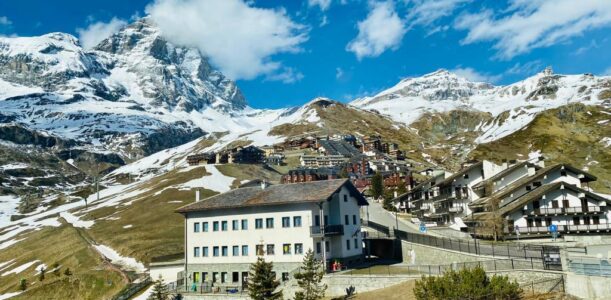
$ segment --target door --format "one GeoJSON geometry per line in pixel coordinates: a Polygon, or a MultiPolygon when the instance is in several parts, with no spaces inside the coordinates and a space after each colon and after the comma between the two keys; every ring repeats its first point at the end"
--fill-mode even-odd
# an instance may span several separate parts
{"type": "Polygon", "coordinates": [[[527,219],[527,227],[533,227],[533,220],[531,219],[527,219]]]}
{"type": "Polygon", "coordinates": [[[569,206],[570,208],[569,201],[568,199],[564,199],[563,201],[562,199],[563,207],[564,208],[568,208],[569,206]]]}
{"type": "Polygon", "coordinates": [[[536,218],[535,221],[536,226],[538,227],[542,227],[542,220],[540,218],[536,218]]]}
{"type": "Polygon", "coordinates": [[[195,283],[199,283],[200,281],[200,273],[198,272],[194,272],[193,275],[193,282],[195,283]]]}
{"type": "Polygon", "coordinates": [[[248,279],[249,273],[247,272],[242,272],[242,285],[243,289],[247,289],[248,285],[248,279]]]}
{"type": "Polygon", "coordinates": [[[589,216],[585,216],[583,217],[584,221],[584,225],[590,225],[590,218],[589,216]]]}
{"type": "Polygon", "coordinates": [[[558,202],[557,200],[553,200],[552,203],[552,208],[558,208],[559,204],[558,206],[558,202]]]}
{"type": "Polygon", "coordinates": [[[533,202],[533,208],[536,213],[538,213],[539,207],[540,209],[540,204],[538,200],[534,201],[533,202]]]}

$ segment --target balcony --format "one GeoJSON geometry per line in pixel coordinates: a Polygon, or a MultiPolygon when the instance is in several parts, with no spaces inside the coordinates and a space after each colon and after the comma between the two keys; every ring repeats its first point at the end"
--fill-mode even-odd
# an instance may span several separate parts
{"type": "MultiPolygon", "coordinates": [[[[611,224],[607,223],[603,223],[601,224],[591,224],[569,225],[557,225],[558,231],[559,233],[580,232],[611,232],[611,224]]],[[[548,226],[533,226],[531,227],[520,227],[520,234],[551,234],[548,226]]],[[[505,231],[508,233],[513,233],[513,228],[509,228],[510,229],[505,231]]]]}
{"type": "Polygon", "coordinates": [[[449,208],[449,212],[456,213],[458,213],[463,212],[464,208],[461,206],[454,206],[449,208]]]}
{"type": "Polygon", "coordinates": [[[535,209],[529,213],[532,215],[555,215],[564,214],[566,215],[571,214],[581,214],[594,213],[592,214],[602,213],[602,208],[599,206],[587,206],[583,207],[579,206],[577,207],[555,208],[543,208],[535,209]]]}
{"type": "Polygon", "coordinates": [[[343,235],[344,233],[344,225],[327,225],[325,226],[324,227],[324,231],[323,231],[321,226],[311,226],[310,229],[311,237],[322,237],[323,233],[325,237],[343,235]]]}

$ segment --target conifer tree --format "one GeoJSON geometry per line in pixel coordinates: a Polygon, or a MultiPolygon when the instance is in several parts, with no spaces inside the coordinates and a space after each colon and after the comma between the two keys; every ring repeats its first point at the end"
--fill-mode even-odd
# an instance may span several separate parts
{"type": "Polygon", "coordinates": [[[253,300],[274,299],[282,299],[282,291],[274,292],[280,284],[278,280],[277,281],[273,272],[273,262],[266,262],[262,257],[258,257],[257,262],[251,265],[250,270],[248,288],[249,295],[253,300]]]}
{"type": "Polygon", "coordinates": [[[158,279],[154,282],[153,290],[150,295],[149,294],[148,300],[164,300],[168,299],[169,291],[163,279],[160,274],[158,279]]]}
{"type": "Polygon", "coordinates": [[[322,261],[316,259],[312,250],[310,248],[305,255],[301,269],[294,276],[297,280],[301,291],[296,292],[295,296],[295,300],[315,300],[323,298],[327,287],[325,284],[321,284],[321,282],[325,273],[322,261]]]}
{"type": "Polygon", "coordinates": [[[23,279],[23,277],[20,281],[20,289],[21,291],[25,291],[27,288],[27,279],[23,279]]]}

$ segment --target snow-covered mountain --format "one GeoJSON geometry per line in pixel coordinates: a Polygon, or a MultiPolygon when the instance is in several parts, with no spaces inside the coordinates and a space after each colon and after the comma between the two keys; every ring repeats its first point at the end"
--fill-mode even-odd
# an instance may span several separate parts
{"type": "Polygon", "coordinates": [[[576,75],[566,75],[554,74],[550,67],[543,71],[524,80],[505,86],[496,86],[486,83],[472,82],[446,70],[440,70],[420,77],[404,79],[396,85],[374,96],[354,100],[351,104],[356,107],[375,111],[387,115],[394,120],[409,125],[420,118],[425,113],[441,113],[456,110],[478,111],[491,113],[494,119],[488,122],[482,122],[478,129],[483,132],[476,142],[481,143],[489,142],[506,136],[527,125],[541,111],[576,102],[593,105],[603,103],[605,99],[600,93],[611,86],[611,76],[596,77],[590,74],[576,75]]]}
{"type": "Polygon", "coordinates": [[[205,57],[197,49],[177,46],[167,42],[151,21],[145,18],[131,24],[102,42],[92,50],[84,50],[74,36],[61,33],[52,33],[36,37],[0,38],[0,122],[20,125],[32,130],[41,131],[66,139],[73,139],[89,145],[98,146],[99,150],[112,150],[128,156],[143,156],[165,148],[182,144],[215,129],[227,129],[207,126],[222,118],[230,119],[233,114],[243,114],[249,112],[245,99],[235,83],[213,68],[205,57]]]}

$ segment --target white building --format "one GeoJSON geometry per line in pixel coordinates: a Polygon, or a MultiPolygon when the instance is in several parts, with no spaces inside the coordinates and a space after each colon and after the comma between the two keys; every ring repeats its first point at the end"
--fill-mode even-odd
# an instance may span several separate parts
{"type": "Polygon", "coordinates": [[[535,166],[525,163],[520,163],[504,172],[504,176],[496,176],[491,182],[484,182],[488,187],[479,186],[480,190],[486,190],[483,197],[469,205],[474,213],[466,219],[471,232],[479,236],[488,236],[492,233],[488,230],[494,212],[502,218],[503,224],[498,224],[506,234],[514,235],[517,230],[521,234],[529,235],[534,234],[550,234],[550,225],[557,225],[558,232],[566,234],[573,233],[602,233],[611,231],[610,222],[611,214],[606,207],[610,200],[591,192],[588,186],[589,182],[595,181],[596,177],[588,173],[566,164],[558,164],[547,167],[535,166]]]}
{"type": "Polygon", "coordinates": [[[202,200],[178,209],[185,218],[185,271],[188,285],[206,283],[216,286],[228,286],[243,287],[247,280],[250,266],[260,256],[274,263],[274,268],[278,277],[287,280],[291,273],[301,265],[305,252],[310,249],[329,266],[329,262],[339,261],[346,266],[362,261],[363,255],[360,228],[360,206],[368,205],[367,201],[347,179],[321,181],[240,188],[202,200]]]}

